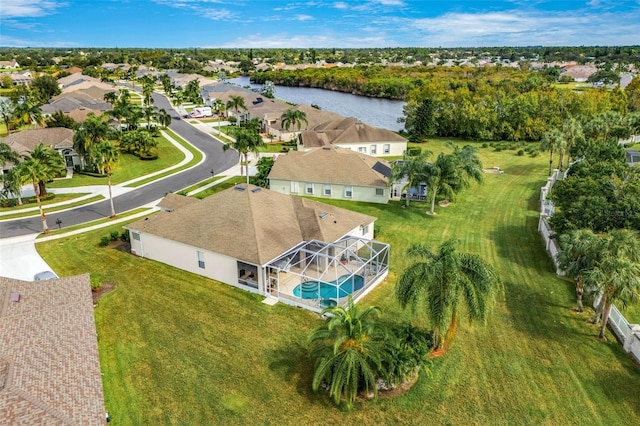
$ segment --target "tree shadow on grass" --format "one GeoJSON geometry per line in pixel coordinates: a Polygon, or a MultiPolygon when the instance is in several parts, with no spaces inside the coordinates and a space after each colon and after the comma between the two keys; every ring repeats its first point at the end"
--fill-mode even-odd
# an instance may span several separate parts
{"type": "Polygon", "coordinates": [[[329,399],[323,396],[322,392],[315,392],[312,390],[313,370],[313,361],[309,358],[308,349],[302,345],[297,343],[291,343],[290,345],[273,350],[269,355],[270,362],[269,369],[273,371],[285,381],[291,383],[295,383],[296,390],[298,394],[305,398],[310,402],[325,405],[329,404],[329,399]]]}
{"type": "MultiPolygon", "coordinates": [[[[599,371],[595,379],[589,383],[585,383],[585,388],[591,388],[595,389],[600,388],[605,397],[610,401],[610,406],[614,407],[622,412],[631,413],[636,417],[640,417],[640,404],[638,398],[640,394],[640,367],[626,354],[622,350],[618,350],[615,346],[618,342],[610,342],[611,347],[612,357],[616,357],[616,362],[621,368],[614,370],[609,370],[599,371]]],[[[630,420],[632,416],[628,416],[630,420]]]]}

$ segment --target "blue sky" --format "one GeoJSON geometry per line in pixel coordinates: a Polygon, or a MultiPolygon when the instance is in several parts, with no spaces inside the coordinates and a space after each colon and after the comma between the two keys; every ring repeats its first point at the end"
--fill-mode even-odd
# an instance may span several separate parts
{"type": "Polygon", "coordinates": [[[554,0],[467,1],[449,0],[357,0],[353,1],[207,0],[0,0],[0,46],[101,47],[355,47],[445,47],[549,45],[553,46],[582,45],[640,45],[640,0],[554,0]]]}

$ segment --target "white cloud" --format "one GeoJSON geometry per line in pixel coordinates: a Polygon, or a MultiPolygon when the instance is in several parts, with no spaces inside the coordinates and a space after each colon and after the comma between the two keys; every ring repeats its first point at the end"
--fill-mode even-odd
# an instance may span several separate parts
{"type": "Polygon", "coordinates": [[[7,18],[41,17],[55,12],[57,8],[67,6],[67,2],[62,2],[50,0],[4,0],[0,2],[0,16],[3,20],[7,18]]]}
{"type": "Polygon", "coordinates": [[[3,46],[12,47],[77,47],[81,45],[76,42],[49,40],[44,41],[40,40],[30,40],[24,39],[3,35],[1,40],[3,46]]]}
{"type": "MultiPolygon", "coordinates": [[[[341,47],[345,48],[366,47],[381,47],[388,46],[390,41],[386,34],[379,32],[375,36],[363,37],[360,35],[343,34],[329,35],[324,34],[304,35],[298,35],[285,33],[265,35],[261,34],[253,34],[231,40],[221,45],[209,47],[235,48],[233,47],[258,48],[300,48],[341,47]]],[[[393,41],[392,44],[397,45],[393,41]]]]}
{"type": "Polygon", "coordinates": [[[430,18],[407,20],[395,20],[399,24],[404,24],[417,31],[420,45],[453,47],[458,46],[560,45],[614,45],[637,44],[637,36],[640,32],[640,22],[636,13],[600,14],[579,12],[548,12],[512,10],[508,11],[472,14],[468,13],[448,13],[435,18],[430,18]]]}
{"type": "Polygon", "coordinates": [[[312,16],[303,14],[297,14],[299,15],[295,15],[295,20],[300,21],[307,21],[316,19],[312,16]]]}
{"type": "Polygon", "coordinates": [[[226,1],[216,0],[151,0],[155,3],[161,5],[193,12],[200,16],[217,21],[225,20],[229,21],[238,19],[237,14],[227,9],[221,8],[216,8],[208,7],[207,4],[226,4],[226,1]]]}
{"type": "Polygon", "coordinates": [[[347,3],[343,2],[336,2],[332,4],[332,7],[343,10],[349,8],[349,6],[347,3]]]}

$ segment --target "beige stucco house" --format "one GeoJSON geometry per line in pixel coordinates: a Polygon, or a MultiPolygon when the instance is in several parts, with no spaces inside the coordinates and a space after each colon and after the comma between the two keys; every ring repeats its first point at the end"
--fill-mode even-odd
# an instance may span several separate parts
{"type": "MultiPolygon", "coordinates": [[[[74,150],[73,145],[74,131],[66,128],[42,128],[40,129],[28,129],[10,134],[0,141],[7,144],[12,150],[21,155],[28,151],[32,150],[41,143],[56,150],[64,158],[66,167],[73,168],[74,166],[83,167],[83,158],[74,150]]],[[[1,165],[4,170],[10,165],[1,165]]]]}
{"type": "Polygon", "coordinates": [[[330,145],[305,151],[292,151],[285,155],[279,155],[269,175],[270,189],[285,194],[300,195],[356,201],[387,203],[389,199],[389,179],[391,175],[391,168],[387,161],[344,148],[330,145]]]}
{"type": "Polygon", "coordinates": [[[348,293],[358,300],[385,278],[388,271],[389,245],[373,240],[374,217],[303,198],[286,195],[244,183],[202,200],[197,200],[169,193],[158,205],[164,210],[151,217],[131,223],[125,227],[130,232],[132,253],[287,303],[320,312],[325,305],[346,304],[348,293]]]}
{"type": "Polygon", "coordinates": [[[364,123],[353,117],[337,119],[320,124],[300,133],[298,141],[301,150],[305,150],[330,145],[346,148],[376,157],[383,156],[402,156],[406,150],[407,140],[401,136],[387,129],[377,128],[364,123]]]}

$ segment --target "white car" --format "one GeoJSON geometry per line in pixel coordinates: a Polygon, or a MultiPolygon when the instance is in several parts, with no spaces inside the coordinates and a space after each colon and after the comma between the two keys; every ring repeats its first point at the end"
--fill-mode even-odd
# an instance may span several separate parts
{"type": "Polygon", "coordinates": [[[56,279],[60,278],[53,272],[48,270],[47,271],[43,271],[35,274],[33,280],[36,281],[47,280],[56,279]]]}

